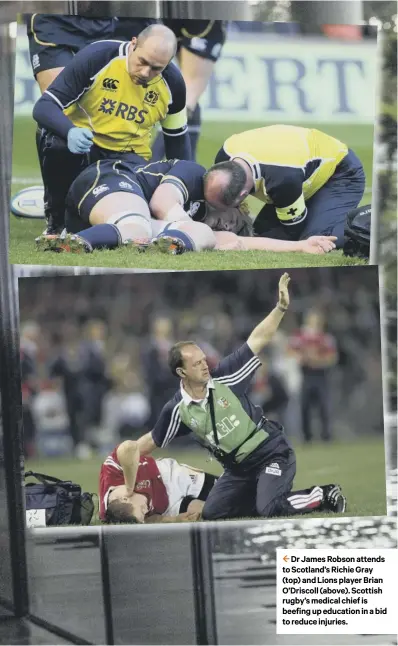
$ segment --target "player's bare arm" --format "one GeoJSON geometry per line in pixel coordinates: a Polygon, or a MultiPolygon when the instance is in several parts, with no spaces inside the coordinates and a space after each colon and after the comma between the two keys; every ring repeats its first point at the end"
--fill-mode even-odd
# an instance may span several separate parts
{"type": "Polygon", "coordinates": [[[155,219],[171,222],[182,220],[191,220],[183,208],[184,200],[181,192],[178,187],[170,183],[163,183],[155,191],[149,203],[151,214],[155,219]]]}
{"type": "Polygon", "coordinates": [[[142,456],[148,455],[152,453],[158,447],[154,441],[151,432],[150,432],[138,438],[137,442],[139,453],[142,456]]]}
{"type": "Polygon", "coordinates": [[[117,447],[117,458],[123,470],[124,478],[127,491],[131,496],[134,492],[140,459],[140,450],[137,442],[130,440],[126,440],[117,447]]]}
{"type": "Polygon", "coordinates": [[[278,328],[289,306],[290,301],[288,287],[290,280],[289,274],[284,273],[280,279],[278,288],[279,296],[277,304],[275,308],[270,313],[252,332],[247,341],[248,346],[250,347],[254,354],[258,354],[270,342],[278,328]]]}
{"type": "Polygon", "coordinates": [[[264,237],[242,237],[230,232],[215,232],[217,243],[216,249],[225,251],[230,250],[238,250],[242,251],[257,250],[276,252],[298,252],[314,254],[325,254],[335,249],[336,236],[312,236],[306,240],[296,241],[292,241],[282,240],[264,237]]]}

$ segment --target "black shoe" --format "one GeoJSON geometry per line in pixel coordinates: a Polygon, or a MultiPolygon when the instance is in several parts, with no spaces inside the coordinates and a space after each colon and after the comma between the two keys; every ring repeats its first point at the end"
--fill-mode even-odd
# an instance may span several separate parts
{"type": "Polygon", "coordinates": [[[337,484],[329,484],[321,487],[324,493],[323,510],[328,511],[334,513],[344,513],[346,510],[346,499],[342,492],[341,487],[337,484]]]}
{"type": "Polygon", "coordinates": [[[45,202],[45,211],[46,229],[44,233],[47,234],[54,235],[62,233],[65,227],[65,221],[64,212],[58,213],[49,209],[45,202]]]}

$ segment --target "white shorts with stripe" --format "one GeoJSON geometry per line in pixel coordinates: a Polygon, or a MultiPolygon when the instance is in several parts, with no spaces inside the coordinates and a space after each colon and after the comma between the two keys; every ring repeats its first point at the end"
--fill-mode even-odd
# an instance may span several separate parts
{"type": "Polygon", "coordinates": [[[169,500],[169,506],[163,516],[174,516],[178,514],[182,501],[186,496],[190,496],[194,498],[198,497],[203,487],[205,478],[205,473],[187,465],[178,463],[175,459],[169,458],[162,458],[156,460],[157,465],[168,494],[169,500]]]}

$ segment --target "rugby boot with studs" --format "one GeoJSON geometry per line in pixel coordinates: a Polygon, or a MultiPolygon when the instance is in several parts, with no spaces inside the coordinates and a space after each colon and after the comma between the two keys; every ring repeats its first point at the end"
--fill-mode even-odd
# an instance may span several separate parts
{"type": "Polygon", "coordinates": [[[186,250],[185,243],[181,239],[171,236],[161,236],[153,239],[150,244],[150,247],[163,253],[171,255],[179,255],[183,254],[186,250]]]}
{"type": "Polygon", "coordinates": [[[35,242],[37,251],[52,251],[58,253],[73,253],[77,254],[82,253],[91,253],[93,249],[90,244],[83,238],[76,234],[72,234],[64,232],[60,234],[44,234],[36,238],[35,242]]]}
{"type": "Polygon", "coordinates": [[[345,513],[347,504],[346,498],[343,494],[340,485],[336,484],[330,484],[328,485],[324,485],[321,487],[323,491],[324,495],[324,500],[322,504],[322,510],[334,513],[345,513]]]}

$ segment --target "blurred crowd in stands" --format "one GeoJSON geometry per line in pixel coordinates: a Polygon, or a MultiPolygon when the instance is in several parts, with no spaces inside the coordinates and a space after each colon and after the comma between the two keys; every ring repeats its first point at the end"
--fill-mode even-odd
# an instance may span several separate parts
{"type": "MultiPolygon", "coordinates": [[[[194,340],[206,352],[210,366],[243,343],[254,327],[275,306],[280,271],[259,270],[234,272],[148,273],[143,274],[29,278],[20,280],[21,362],[25,442],[26,455],[53,454],[72,451],[80,458],[88,457],[93,450],[108,450],[119,438],[134,437],[150,429],[155,422],[163,405],[178,387],[178,380],[170,374],[167,363],[168,350],[178,340],[194,340]]],[[[275,338],[261,358],[263,363],[253,382],[251,395],[267,416],[282,421],[290,438],[308,442],[382,432],[382,404],[379,319],[377,275],[374,267],[291,269],[291,306],[275,338]]]]}

